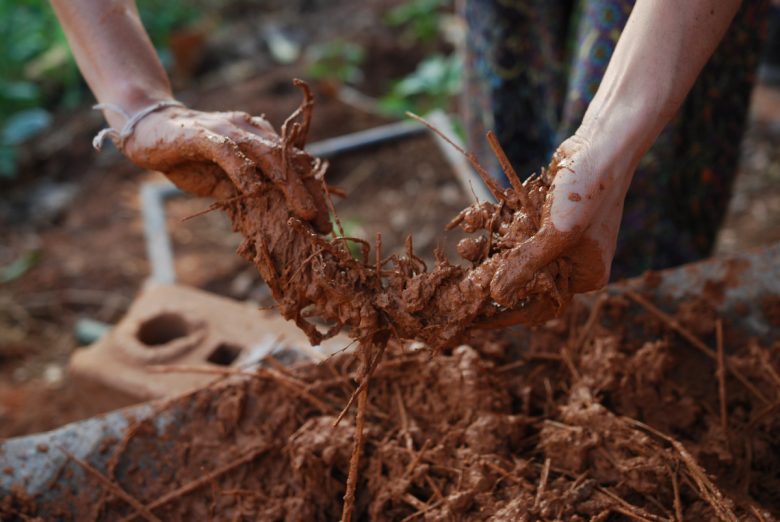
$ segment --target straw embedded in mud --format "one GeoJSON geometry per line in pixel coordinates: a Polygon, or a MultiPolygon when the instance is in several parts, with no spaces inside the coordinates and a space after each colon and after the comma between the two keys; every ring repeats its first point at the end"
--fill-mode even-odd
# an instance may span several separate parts
{"type": "Polygon", "coordinates": [[[237,194],[215,204],[227,212],[235,229],[245,237],[238,252],[257,266],[285,318],[295,321],[315,345],[345,329],[350,336],[359,341],[358,356],[362,364],[360,384],[336,422],[337,424],[357,396],[357,425],[342,520],[351,520],[362,441],[368,383],[390,340],[418,340],[435,350],[456,345],[474,327],[524,322],[537,323],[560,314],[570,299],[568,262],[560,259],[533,276],[524,288],[501,306],[491,296],[491,281],[506,257],[539,230],[542,208],[555,172],[545,172],[521,184],[494,135],[489,135],[490,143],[513,185],[502,190],[470,153],[465,153],[497,201],[476,203],[463,211],[451,221],[448,228],[458,227],[478,237],[461,241],[457,249],[472,267],[455,266],[438,250],[435,265],[431,270],[414,253],[412,236],[407,239],[405,255],[381,258],[381,236],[376,239],[374,260],[370,254],[371,245],[363,240],[344,237],[324,176],[328,165],[304,152],[314,103],[307,84],[296,80],[305,97],[301,105],[284,123],[277,141],[266,140],[269,149],[262,155],[264,162],[240,180],[233,180],[237,194]],[[313,200],[318,208],[311,221],[301,220],[302,209],[313,200]],[[357,242],[363,251],[360,259],[354,258],[346,243],[357,242]],[[321,217],[332,211],[340,236],[321,217]],[[323,333],[311,319],[328,326],[323,333]],[[321,234],[331,230],[331,240],[321,234]]]}
{"type": "MultiPolygon", "coordinates": [[[[705,331],[701,317],[683,316],[674,327],[622,295],[601,297],[589,307],[575,301],[562,318],[521,339],[482,332],[470,340],[472,345],[445,350],[435,358],[423,350],[409,352],[392,342],[374,369],[366,402],[360,460],[351,459],[359,427],[350,415],[334,428],[336,405],[344,403],[363,378],[365,364],[348,353],[289,369],[249,373],[245,381],[199,390],[191,397],[174,400],[163,407],[180,413],[181,422],[160,426],[152,420],[140,421],[116,448],[107,477],[124,492],[116,497],[104,479],[87,478],[93,486],[63,497],[85,515],[100,520],[137,520],[148,511],[162,520],[220,518],[326,520],[339,518],[352,468],[355,483],[352,520],[468,519],[609,520],[773,520],[771,513],[780,513],[777,497],[777,457],[771,450],[780,420],[729,371],[717,378],[720,362],[710,359],[674,328],[698,332],[696,339],[715,347],[721,326],[705,331]],[[729,431],[724,432],[719,390],[722,383],[729,431]]],[[[778,397],[777,350],[739,337],[730,321],[722,320],[724,357],[768,395],[778,397]]],[[[164,369],[183,372],[207,370],[184,367],[164,369]]]]}
{"type": "MultiPolygon", "coordinates": [[[[371,257],[369,242],[332,233],[331,239],[319,233],[330,228],[321,221],[309,222],[301,220],[289,193],[279,188],[287,173],[294,172],[288,179],[301,180],[320,207],[319,217],[333,209],[324,176],[327,165],[305,153],[304,144],[313,105],[308,87],[297,81],[304,93],[304,103],[284,124],[278,142],[269,143],[265,164],[237,183],[236,187],[260,187],[216,203],[230,215],[234,227],[245,239],[238,252],[254,263],[271,289],[283,316],[296,322],[315,344],[345,329],[354,338],[366,344],[378,345],[390,338],[420,340],[435,349],[456,345],[471,328],[509,316],[512,322],[536,323],[559,314],[569,300],[567,261],[557,261],[535,276],[508,306],[501,306],[491,298],[490,281],[509,252],[518,247],[538,230],[542,206],[555,173],[547,172],[521,183],[511,170],[512,188],[502,189],[476,164],[498,202],[478,202],[460,213],[449,225],[478,236],[460,242],[459,250],[471,267],[455,265],[437,251],[435,265],[430,269],[414,254],[412,240],[408,239],[406,254],[383,259],[377,249],[378,260],[371,257]],[[358,260],[348,250],[347,242],[358,242],[363,253],[358,260]],[[329,326],[324,332],[318,329],[312,319],[329,326]]],[[[494,137],[490,140],[498,154],[503,154],[494,137]]]]}
{"type": "MultiPolygon", "coordinates": [[[[498,306],[490,295],[490,278],[504,258],[538,230],[543,206],[555,169],[520,183],[493,138],[488,137],[513,186],[502,190],[485,178],[497,201],[476,203],[459,213],[449,225],[473,234],[458,246],[467,266],[453,265],[440,254],[430,270],[416,254],[410,237],[404,255],[383,257],[379,235],[373,244],[330,231],[328,189],[323,177],[326,166],[302,151],[312,104],[304,85],[305,101],[296,117],[287,121],[278,140],[269,143],[264,166],[235,182],[235,193],[218,202],[245,238],[239,252],[256,264],[286,317],[297,322],[314,343],[345,328],[359,344],[357,352],[287,369],[277,365],[255,371],[162,366],[158,371],[240,373],[247,380],[200,390],[163,406],[181,413],[180,421],[163,427],[149,420],[134,424],[113,453],[104,477],[90,471],[95,488],[62,495],[72,508],[97,520],[243,518],[251,519],[490,520],[773,520],[768,511],[780,512],[776,496],[778,463],[771,451],[777,430],[777,349],[741,339],[704,298],[684,300],[673,317],[635,291],[596,298],[590,306],[570,301],[567,263],[558,262],[541,270],[511,306],[498,306]],[[522,340],[477,328],[519,321],[531,322],[560,315],[522,340]],[[308,222],[283,184],[296,177],[318,207],[308,222]],[[440,352],[408,351],[399,340],[419,339],[440,352]],[[362,253],[354,258],[346,242],[358,242],[362,253]]],[[[19,495],[0,502],[0,515],[12,509],[35,516],[35,503],[19,495]]]]}

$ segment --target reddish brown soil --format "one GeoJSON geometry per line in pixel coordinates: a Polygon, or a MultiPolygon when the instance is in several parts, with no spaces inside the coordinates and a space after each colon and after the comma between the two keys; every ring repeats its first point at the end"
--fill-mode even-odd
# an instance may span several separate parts
{"type": "MultiPolygon", "coordinates": [[[[285,316],[296,321],[315,341],[326,335],[309,318],[323,319],[333,332],[345,327],[360,344],[359,352],[292,369],[261,370],[246,383],[202,390],[162,408],[186,412],[162,434],[150,424],[135,426],[109,462],[110,495],[99,487],[63,494],[80,516],[111,519],[125,515],[180,520],[212,518],[293,519],[397,520],[420,516],[430,520],[475,519],[605,520],[617,515],[637,520],[764,520],[780,511],[775,410],[780,390],[776,368],[780,346],[764,347],[740,337],[713,312],[717,294],[680,303],[673,320],[637,294],[597,298],[590,308],[577,303],[564,317],[516,340],[471,328],[506,312],[492,302],[487,281],[513,248],[537,229],[542,199],[550,182],[545,176],[497,194],[501,205],[474,204],[452,222],[468,232],[487,230],[487,242],[460,242],[459,253],[474,263],[470,270],[449,264],[440,254],[431,272],[414,255],[410,241],[404,256],[370,257],[368,246],[354,258],[341,239],[318,235],[330,228],[313,212],[311,224],[297,218],[303,205],[280,186],[295,173],[321,207],[324,203],[318,161],[301,152],[306,124],[287,123],[255,172],[234,181],[237,195],[218,203],[246,239],[238,250],[257,265],[285,316]],[[403,339],[422,340],[437,351],[406,351],[397,344],[403,339]],[[357,395],[355,422],[337,413],[357,395]]],[[[522,297],[543,302],[543,313],[560,311],[568,299],[566,266],[558,263],[530,281],[522,297]]],[[[35,514],[37,507],[20,501],[6,508],[35,514]]],[[[73,463],[99,479],[99,472],[74,459],[73,463]]],[[[774,305],[767,298],[764,310],[771,321],[774,305]]]]}
{"type": "Polygon", "coordinates": [[[420,340],[437,353],[462,341],[473,328],[504,326],[515,323],[536,324],[560,315],[571,298],[569,260],[557,259],[521,281],[495,283],[504,270],[512,270],[516,260],[523,256],[523,243],[539,230],[548,191],[556,174],[556,166],[521,183],[493,135],[487,137],[513,186],[503,190],[473,158],[472,162],[498,203],[480,202],[465,208],[447,227],[480,234],[460,241],[457,252],[473,265],[469,268],[450,263],[442,250],[435,251],[435,265],[429,270],[425,262],[415,254],[411,236],[407,237],[405,255],[383,257],[379,233],[372,244],[362,239],[347,236],[335,211],[324,176],[329,164],[304,152],[314,103],[310,89],[302,80],[294,81],[304,94],[300,107],[282,124],[278,136],[263,119],[244,117],[262,137],[249,154],[238,140],[228,154],[243,152],[240,169],[227,169],[217,178],[186,171],[182,177],[179,164],[166,163],[167,150],[150,148],[131,156],[139,165],[163,169],[182,189],[218,199],[212,208],[226,211],[235,228],[244,238],[237,253],[254,263],[274,297],[281,315],[301,328],[314,345],[344,330],[359,344],[357,354],[361,364],[360,385],[350,398],[347,408],[357,396],[356,427],[341,520],[351,521],[363,444],[368,385],[389,341],[420,340]],[[351,253],[349,243],[359,245],[360,255],[351,253]]]}
{"type": "MultiPolygon", "coordinates": [[[[777,369],[780,346],[762,347],[742,339],[726,325],[727,353],[734,355],[733,363],[769,396],[769,404],[748,394],[731,375],[726,381],[727,424],[720,417],[715,363],[699,355],[652,317],[626,312],[626,301],[611,300],[593,329],[584,326],[587,312],[577,309],[557,324],[539,331],[529,352],[524,348],[518,364],[519,343],[470,340],[476,351],[462,347],[431,360],[427,353],[404,354],[392,349],[373,374],[366,416],[366,444],[359,475],[355,518],[396,519],[412,516],[434,520],[495,518],[514,519],[662,519],[711,520],[715,518],[769,520],[780,512],[777,453],[777,369]],[[622,330],[635,321],[644,327],[644,343],[629,342],[622,330]],[[724,494],[719,497],[688,455],[705,467],[724,494]],[[631,419],[637,419],[662,432],[656,434],[631,419]]],[[[348,417],[333,431],[330,423],[360,380],[360,370],[349,356],[339,356],[322,365],[297,367],[291,373],[326,404],[317,406],[265,374],[244,385],[201,391],[190,422],[156,438],[152,427],[142,423],[117,461],[116,474],[119,484],[146,505],[224,465],[233,467],[216,477],[209,477],[193,492],[153,511],[162,519],[245,518],[332,519],[340,513],[355,425],[348,417]],[[151,457],[157,461],[157,470],[137,467],[151,457]],[[160,441],[172,442],[176,451],[162,451],[160,441]]],[[[74,501],[86,518],[113,519],[133,511],[96,482],[74,501]]],[[[680,308],[680,320],[714,347],[714,318],[707,303],[689,302],[680,308]]],[[[135,233],[136,256],[118,281],[128,297],[144,273],[142,247],[135,233]]],[[[40,507],[33,502],[0,501],[0,513],[17,512],[33,515],[40,507]]],[[[102,220],[109,245],[128,223],[102,220]]],[[[28,288],[68,284],[55,269],[48,270],[50,280],[28,288]]],[[[770,298],[763,306],[767,317],[776,317],[777,301],[770,298]]],[[[106,200],[116,199],[116,189],[105,187],[106,200]]],[[[29,404],[43,404],[52,396],[43,394],[29,404]]],[[[69,268],[71,273],[84,272],[84,265],[69,268]]],[[[114,291],[117,283],[103,282],[114,291]]],[[[107,318],[119,312],[104,311],[107,318]]]]}
{"type": "MultiPolygon", "coordinates": [[[[257,157],[255,169],[248,170],[240,178],[230,177],[234,189],[214,205],[227,211],[235,228],[245,239],[237,252],[257,266],[285,318],[295,321],[315,345],[347,327],[350,336],[381,351],[389,338],[419,340],[436,349],[455,345],[472,327],[509,321],[529,324],[552,318],[561,311],[570,298],[568,261],[559,260],[550,264],[517,289],[496,288],[494,276],[508,266],[524,241],[539,229],[543,204],[556,170],[529,180],[523,185],[513,176],[513,187],[500,190],[484,171],[483,176],[499,203],[480,202],[465,209],[448,225],[478,235],[461,240],[457,251],[474,265],[469,269],[450,263],[442,251],[437,253],[435,265],[429,269],[414,252],[411,236],[407,241],[405,255],[383,258],[379,235],[372,244],[361,239],[346,237],[337,216],[335,226],[328,221],[329,190],[323,178],[327,165],[303,152],[314,104],[307,86],[300,82],[304,95],[303,105],[283,125],[279,136],[264,136],[265,152],[257,157]],[[347,245],[356,242],[362,252],[354,257],[347,245]],[[328,325],[324,331],[308,318],[328,325]],[[332,234],[334,239],[326,239],[322,234],[332,234]],[[497,304],[497,294],[504,298],[497,304]]],[[[146,154],[153,159],[155,151],[146,154]]]]}
{"type": "MultiPolygon", "coordinates": [[[[774,413],[780,385],[772,371],[780,362],[780,346],[763,347],[745,341],[726,323],[727,361],[769,399],[759,399],[728,371],[725,377],[726,418],[719,415],[718,365],[624,296],[597,301],[595,308],[576,305],[561,319],[529,335],[488,340],[486,336],[438,356],[392,347],[378,366],[371,380],[354,520],[403,520],[414,516],[426,520],[771,520],[780,513],[777,441],[780,420],[774,413]]],[[[318,364],[304,364],[286,371],[264,371],[245,382],[204,390],[161,409],[185,408],[181,420],[160,434],[147,422],[134,427],[129,440],[111,459],[116,484],[164,520],[240,519],[253,520],[332,520],[340,516],[355,426],[350,416],[333,429],[334,418],[361,378],[358,363],[345,353],[318,364]]],[[[85,479],[92,485],[71,498],[79,518],[110,520],[131,518],[134,510],[92,478],[85,479]]],[[[715,347],[715,329],[680,315],[683,328],[699,332],[699,339],[715,347]]],[[[53,517],[57,510],[40,512],[34,501],[23,513],[53,517]]]]}
{"type": "Polygon", "coordinates": [[[57,383],[45,384],[35,382],[11,385],[10,383],[0,382],[0,411],[5,412],[2,433],[6,436],[10,437],[46,431],[64,424],[93,416],[100,413],[136,403],[137,398],[94,382],[81,379],[71,378],[57,383]]]}

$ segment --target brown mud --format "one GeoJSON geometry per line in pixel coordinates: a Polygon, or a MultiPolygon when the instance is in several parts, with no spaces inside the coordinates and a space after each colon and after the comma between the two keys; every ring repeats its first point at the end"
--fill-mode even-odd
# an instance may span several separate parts
{"type": "Polygon", "coordinates": [[[556,261],[534,276],[504,307],[495,302],[491,294],[492,278],[512,251],[539,229],[542,207],[555,172],[544,172],[523,184],[513,175],[511,188],[501,190],[482,169],[478,169],[499,203],[479,202],[462,211],[449,225],[478,236],[462,240],[457,251],[473,265],[469,269],[452,263],[439,251],[431,269],[414,253],[411,235],[407,241],[406,255],[382,258],[380,236],[372,245],[363,239],[345,237],[337,219],[331,240],[320,234],[332,231],[322,209],[331,198],[324,177],[327,165],[303,152],[313,103],[307,87],[301,83],[306,98],[300,109],[284,123],[278,142],[270,142],[262,165],[234,183],[238,194],[215,204],[227,212],[235,229],[245,237],[238,253],[254,263],[270,288],[283,316],[296,322],[314,345],[346,328],[350,336],[366,345],[382,345],[390,338],[422,341],[433,349],[455,346],[471,328],[496,321],[537,323],[559,314],[570,299],[568,261],[556,261]],[[287,180],[305,185],[320,211],[311,214],[312,222],[300,220],[307,202],[297,202],[290,189],[280,189],[287,180]],[[361,245],[361,258],[353,257],[347,245],[351,242],[361,245]]]}
{"type": "Polygon", "coordinates": [[[472,328],[504,326],[517,323],[536,324],[560,314],[571,299],[569,261],[557,259],[515,288],[505,288],[506,283],[496,285],[497,276],[522,249],[522,244],[539,230],[547,195],[556,171],[555,167],[521,184],[494,136],[489,134],[490,143],[513,186],[502,190],[471,154],[466,154],[498,203],[476,202],[456,216],[449,225],[480,236],[463,239],[457,247],[461,256],[472,263],[471,269],[450,263],[441,249],[435,252],[435,265],[430,271],[423,260],[414,253],[412,236],[407,237],[405,255],[382,258],[381,236],[376,235],[372,257],[370,243],[362,239],[346,237],[330,198],[333,191],[323,179],[328,165],[304,152],[314,104],[310,90],[304,82],[296,80],[305,97],[301,105],[282,125],[280,135],[265,136],[265,151],[251,154],[257,168],[244,170],[238,179],[232,178],[232,191],[219,190],[216,208],[223,208],[244,239],[237,252],[255,264],[270,290],[283,317],[295,321],[315,345],[345,329],[359,344],[357,355],[361,362],[360,384],[335,422],[337,426],[353,400],[357,399],[356,428],[341,521],[352,520],[364,432],[364,420],[370,378],[384,354],[388,341],[417,340],[436,351],[458,344],[472,328]],[[359,260],[350,253],[349,242],[357,243],[362,251],[359,260]],[[336,231],[327,217],[328,208],[333,212],[336,231]],[[331,241],[321,235],[332,232],[331,241]]]}
{"type": "MultiPolygon", "coordinates": [[[[469,343],[433,357],[429,351],[404,349],[392,342],[373,374],[365,414],[364,441],[355,494],[353,520],[688,520],[775,520],[780,512],[778,416],[780,345],[763,346],[742,337],[730,324],[682,314],[676,328],[713,348],[726,338],[721,362],[702,354],[664,319],[639,307],[631,294],[597,298],[590,307],[576,301],[563,316],[530,334],[505,331],[501,337],[483,332],[469,343]],[[766,397],[758,397],[726,368],[736,368],[766,397]]],[[[274,364],[241,382],[214,386],[160,407],[162,412],[180,411],[163,430],[146,421],[135,424],[122,442],[107,452],[107,471],[86,470],[89,464],[73,460],[62,476],[85,475],[77,492],[58,484],[64,509],[85,520],[335,520],[341,513],[357,424],[347,417],[334,429],[335,416],[361,380],[360,364],[351,354],[341,354],[318,364],[307,363],[288,369],[274,364]]],[[[21,496],[0,503],[0,509],[57,519],[58,511],[21,496]]],[[[712,310],[704,301],[687,309],[712,310]]]]}
{"type": "MultiPolygon", "coordinates": [[[[559,261],[538,273],[507,308],[492,299],[490,280],[509,253],[538,230],[542,206],[555,170],[504,190],[489,184],[499,203],[482,202],[465,209],[451,224],[478,236],[461,241],[458,251],[472,266],[454,266],[440,254],[431,270],[415,255],[410,238],[405,256],[381,257],[381,238],[376,238],[373,257],[367,242],[338,234],[325,238],[331,224],[321,218],[329,197],[324,178],[325,165],[302,152],[312,103],[306,90],[306,100],[299,113],[285,123],[278,141],[270,142],[261,167],[234,181],[236,194],[215,204],[225,210],[245,239],[238,252],[254,262],[273,293],[282,315],[297,322],[314,343],[345,328],[360,344],[357,358],[349,353],[289,370],[277,365],[250,374],[245,382],[208,388],[163,406],[162,412],[182,411],[161,432],[150,421],[136,424],[110,457],[105,473],[73,457],[66,474],[81,473],[94,487],[62,492],[64,505],[86,519],[239,520],[412,520],[772,520],[780,511],[777,449],[780,346],[759,346],[724,324],[706,299],[682,303],[675,322],[638,295],[601,297],[590,307],[569,304],[569,264],[559,261]],[[512,322],[534,323],[561,316],[520,339],[476,328],[512,322]],[[310,210],[282,186],[293,177],[301,181],[319,208],[309,223],[299,218],[310,210]],[[421,340],[440,354],[406,348],[399,340],[421,340]],[[354,420],[338,414],[357,397],[354,420]],[[362,246],[362,255],[355,259],[346,246],[351,240],[362,246]],[[628,329],[640,329],[642,336],[629,337],[628,329]]],[[[55,517],[61,514],[21,495],[0,502],[0,512],[55,517]]]]}

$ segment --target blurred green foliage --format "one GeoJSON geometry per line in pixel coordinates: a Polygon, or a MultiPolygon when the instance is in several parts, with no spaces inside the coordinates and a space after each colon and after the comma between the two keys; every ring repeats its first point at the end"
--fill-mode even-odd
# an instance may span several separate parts
{"type": "Polygon", "coordinates": [[[334,40],[329,42],[311,47],[307,52],[306,60],[308,64],[307,72],[310,77],[316,80],[335,80],[341,83],[356,83],[364,77],[361,69],[365,56],[365,51],[359,44],[343,40],[334,40]]]}
{"type": "Polygon", "coordinates": [[[0,284],[6,284],[20,277],[39,262],[41,257],[41,250],[35,249],[24,253],[11,263],[3,267],[0,267],[0,284]]]}
{"type": "Polygon", "coordinates": [[[389,10],[385,16],[385,23],[391,27],[399,27],[403,29],[401,37],[405,39],[423,43],[435,41],[439,35],[440,25],[440,8],[448,3],[444,0],[411,0],[389,10]]]}
{"type": "Polygon", "coordinates": [[[453,96],[457,95],[461,89],[463,73],[463,66],[460,57],[454,54],[448,56],[438,55],[429,56],[419,63],[415,71],[396,83],[388,94],[380,99],[380,108],[390,114],[402,116],[407,110],[422,115],[437,109],[446,108],[453,96]]]}
{"type": "Polygon", "coordinates": [[[455,53],[444,55],[437,50],[437,44],[445,40],[443,32],[443,17],[451,7],[452,2],[448,0],[409,0],[389,10],[385,17],[385,24],[402,30],[401,37],[410,43],[433,49],[432,53],[422,60],[413,72],[396,82],[387,94],[380,99],[380,108],[386,113],[400,117],[407,111],[423,114],[438,109],[447,109],[453,97],[461,91],[463,72],[463,65],[459,56],[455,53]]]}
{"type": "MultiPolygon", "coordinates": [[[[0,177],[13,177],[16,173],[16,145],[44,129],[51,123],[52,113],[59,109],[77,106],[86,99],[88,91],[75,64],[64,36],[48,0],[0,0],[0,40],[5,44],[0,56],[0,177]]],[[[165,63],[168,41],[171,30],[189,24],[200,16],[197,6],[190,2],[181,3],[162,0],[137,0],[139,11],[152,40],[165,63]]]]}
{"type": "MultiPolygon", "coordinates": [[[[404,78],[396,80],[379,101],[379,109],[390,116],[403,117],[406,111],[423,114],[436,109],[448,107],[452,99],[461,89],[463,70],[461,60],[455,53],[448,55],[441,54],[441,43],[445,40],[442,20],[452,9],[452,0],[408,0],[388,10],[382,18],[387,26],[398,30],[399,37],[409,46],[419,46],[431,53],[416,65],[416,69],[404,78]]],[[[361,44],[342,39],[337,39],[310,47],[306,54],[307,75],[316,80],[327,80],[356,85],[363,79],[362,67],[367,56],[361,44]]]]}

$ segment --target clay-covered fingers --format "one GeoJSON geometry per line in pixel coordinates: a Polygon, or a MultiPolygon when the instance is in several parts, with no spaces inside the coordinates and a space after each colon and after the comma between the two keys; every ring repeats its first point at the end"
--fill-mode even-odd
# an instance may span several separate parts
{"type": "Polygon", "coordinates": [[[265,118],[258,116],[253,116],[245,112],[235,111],[230,114],[230,121],[236,126],[246,131],[264,138],[272,138],[277,136],[276,132],[270,123],[265,118]]]}
{"type": "Polygon", "coordinates": [[[230,121],[243,132],[235,140],[242,149],[283,193],[291,210],[300,218],[311,222],[315,229],[322,233],[328,233],[332,228],[322,183],[310,176],[313,166],[312,159],[303,152],[291,149],[285,157],[287,165],[275,165],[274,161],[281,160],[274,150],[278,151],[278,136],[269,122],[262,117],[250,115],[244,112],[232,112],[230,121]],[[302,176],[301,172],[308,174],[302,176]]]}
{"type": "Polygon", "coordinates": [[[220,197],[224,194],[233,192],[231,184],[239,188],[246,179],[246,174],[255,164],[242,152],[232,140],[213,130],[184,117],[177,119],[172,119],[165,114],[154,113],[143,122],[144,126],[139,128],[126,144],[124,152],[132,162],[143,168],[163,172],[178,186],[184,190],[198,195],[220,197]]]}
{"type": "Polygon", "coordinates": [[[189,193],[203,197],[212,197],[218,200],[224,200],[235,196],[237,191],[231,180],[227,177],[222,169],[215,164],[201,161],[188,161],[167,169],[164,173],[177,187],[189,193]]]}
{"type": "Polygon", "coordinates": [[[587,292],[601,288],[606,285],[609,279],[612,261],[614,256],[622,215],[622,195],[617,194],[609,198],[605,198],[597,214],[588,229],[572,250],[567,255],[572,262],[571,283],[571,290],[575,293],[587,292]]]}
{"type": "Polygon", "coordinates": [[[599,289],[605,286],[609,280],[612,256],[614,255],[614,246],[611,251],[606,247],[600,245],[598,241],[586,234],[578,243],[574,249],[568,253],[568,257],[571,261],[570,288],[573,293],[583,293],[599,289]]]}
{"type": "Polygon", "coordinates": [[[314,159],[284,142],[264,118],[252,116],[244,112],[204,112],[173,109],[169,112],[150,114],[138,127],[125,148],[125,154],[135,163],[143,168],[158,170],[165,173],[182,189],[199,195],[223,199],[241,194],[250,194],[258,190],[260,183],[267,182],[274,185],[283,193],[289,209],[300,219],[314,223],[318,230],[329,230],[329,216],[322,194],[322,187],[304,180],[313,177],[314,159]]]}
{"type": "MultiPolygon", "coordinates": [[[[281,146],[278,135],[266,120],[240,111],[221,113],[220,126],[214,130],[223,136],[237,157],[244,159],[261,173],[282,192],[291,211],[300,219],[314,223],[318,230],[325,229],[325,221],[329,224],[327,209],[322,197],[316,198],[315,194],[321,194],[321,189],[315,192],[305,183],[300,173],[310,171],[312,167],[312,161],[309,156],[293,149],[288,149],[286,154],[281,154],[281,146]]],[[[228,158],[223,157],[215,150],[217,157],[213,160],[224,168],[235,184],[241,188],[240,180],[234,178],[233,174],[242,170],[235,170],[236,164],[230,164],[228,158]]]]}
{"type": "Polygon", "coordinates": [[[526,297],[525,287],[538,272],[562,255],[575,244],[581,235],[579,230],[562,233],[546,222],[536,234],[511,250],[496,271],[490,283],[491,298],[497,303],[508,308],[512,308],[521,300],[526,297]]]}
{"type": "Polygon", "coordinates": [[[291,168],[285,169],[278,157],[273,151],[274,142],[266,140],[257,135],[234,126],[219,133],[205,129],[188,144],[189,159],[206,161],[218,165],[225,173],[234,186],[242,193],[250,193],[254,188],[252,176],[248,175],[257,168],[272,182],[282,190],[291,209],[299,218],[308,221],[316,218],[317,214],[315,203],[298,176],[294,172],[290,175],[291,168]]]}
{"type": "Polygon", "coordinates": [[[208,130],[204,130],[196,138],[189,141],[185,153],[188,160],[193,161],[202,161],[215,164],[221,168],[235,187],[242,193],[247,193],[251,191],[251,178],[248,174],[256,167],[255,163],[244,153],[235,141],[228,137],[220,135],[208,130]]]}
{"type": "Polygon", "coordinates": [[[255,135],[247,133],[242,135],[239,142],[241,150],[248,156],[274,185],[282,191],[289,207],[296,216],[305,221],[316,221],[323,209],[323,205],[319,205],[305,184],[299,172],[312,167],[311,160],[308,156],[290,149],[288,156],[279,154],[278,147],[274,148],[265,140],[255,135]]]}

